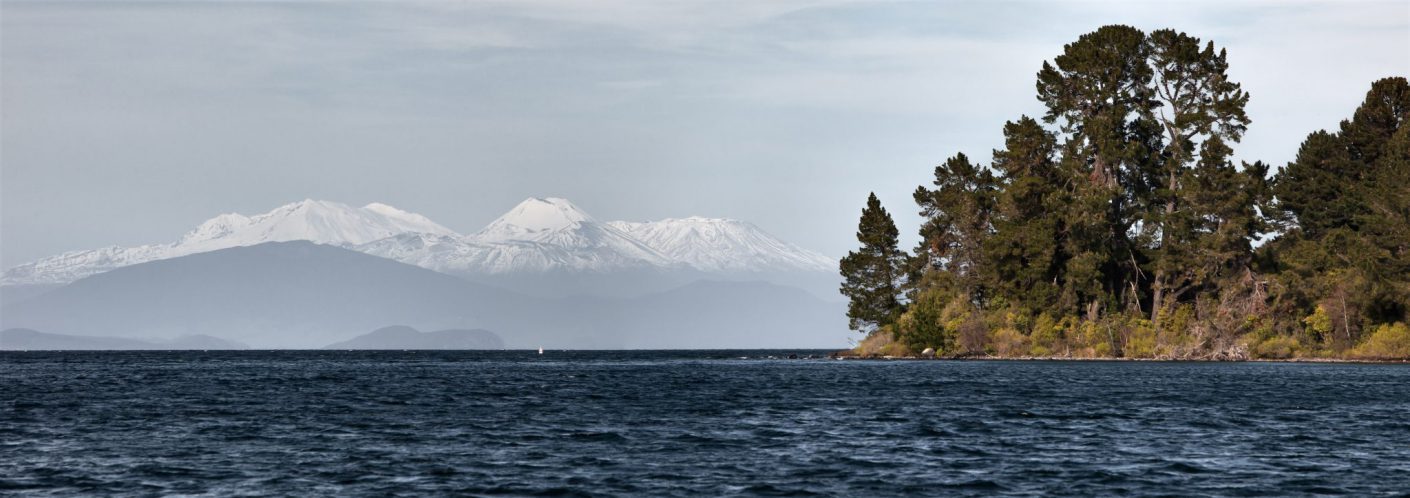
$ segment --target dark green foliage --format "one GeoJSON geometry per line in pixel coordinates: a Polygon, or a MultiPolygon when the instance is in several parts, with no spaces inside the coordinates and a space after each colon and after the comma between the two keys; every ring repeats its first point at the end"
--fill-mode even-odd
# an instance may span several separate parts
{"type": "Polygon", "coordinates": [[[1362,172],[1358,170],[1363,166],[1352,160],[1345,143],[1339,136],[1325,131],[1317,131],[1308,136],[1301,146],[1295,159],[1280,172],[1275,183],[1275,195],[1283,212],[1291,217],[1286,221],[1309,238],[1321,238],[1330,230],[1340,227],[1356,229],[1357,217],[1364,211],[1363,193],[1346,180],[1360,177],[1362,172]]]}
{"type": "Polygon", "coordinates": [[[1375,325],[1405,320],[1410,302],[1410,128],[1404,125],[1410,114],[1410,85],[1404,77],[1377,80],[1351,119],[1342,122],[1340,132],[1317,131],[1308,136],[1295,159],[1276,176],[1274,189],[1279,217],[1286,234],[1263,249],[1265,263],[1278,272],[1279,291],[1277,297],[1286,308],[1310,317],[1304,324],[1312,338],[1339,352],[1357,344],[1363,331],[1375,325]]]}
{"type": "Polygon", "coordinates": [[[1159,167],[1150,171],[1149,183],[1154,187],[1143,221],[1148,234],[1146,254],[1150,257],[1151,319],[1158,326],[1161,313],[1170,305],[1199,297],[1185,294],[1190,290],[1213,290],[1222,275],[1209,265],[1226,266],[1247,261],[1250,251],[1246,238],[1256,235],[1259,226],[1251,226],[1252,233],[1233,234],[1237,230],[1226,225],[1226,216],[1239,216],[1232,211],[1253,211],[1253,199],[1218,200],[1220,193],[1245,183],[1226,159],[1232,152],[1227,143],[1239,141],[1249,122],[1244,110],[1249,97],[1238,84],[1227,79],[1227,55],[1222,49],[1216,53],[1212,41],[1200,49],[1200,39],[1168,29],[1152,32],[1149,38],[1150,63],[1154,70],[1153,92],[1156,102],[1154,117],[1164,131],[1164,142],[1159,167]],[[1206,240],[1212,235],[1225,239],[1222,243],[1206,240]],[[1228,237],[1242,238],[1242,244],[1228,237]]]}
{"type": "Polygon", "coordinates": [[[1354,159],[1368,165],[1377,165],[1396,134],[1403,126],[1407,117],[1410,113],[1410,89],[1404,77],[1383,78],[1374,82],[1363,103],[1355,112],[1352,118],[1341,123],[1341,137],[1345,140],[1349,155],[1354,159]]]}
{"type": "Polygon", "coordinates": [[[1064,278],[1063,268],[1067,258],[1063,248],[1065,234],[1063,218],[1053,215],[1067,209],[1069,195],[1064,185],[1068,183],[1054,162],[1056,139],[1036,121],[1025,116],[1016,122],[1008,122],[1004,128],[1005,148],[994,152],[993,167],[1002,177],[992,218],[994,234],[982,241],[987,280],[997,295],[1008,296],[1017,301],[1034,307],[1051,308],[1057,305],[1064,278]]]}
{"type": "Polygon", "coordinates": [[[898,231],[889,213],[882,206],[873,192],[868,199],[860,220],[857,235],[861,248],[848,254],[840,263],[840,270],[844,280],[839,291],[850,299],[848,315],[852,329],[867,332],[895,321],[902,311],[900,299],[900,287],[907,257],[898,248],[898,231]]]}
{"type": "Polygon", "coordinates": [[[976,294],[979,290],[980,245],[990,234],[990,216],[994,205],[995,179],[989,170],[971,163],[964,154],[958,154],[934,169],[934,189],[918,187],[913,196],[926,220],[920,229],[921,245],[916,252],[918,259],[932,270],[947,271],[957,277],[966,294],[976,294]]]}
{"type": "Polygon", "coordinates": [[[918,293],[898,320],[896,328],[896,339],[903,344],[911,351],[919,352],[931,347],[940,355],[957,353],[956,339],[961,322],[956,320],[954,309],[957,307],[954,296],[942,289],[932,288],[918,293]]]}
{"type": "Polygon", "coordinates": [[[1045,65],[1038,74],[1038,97],[1048,108],[1044,121],[1057,124],[1065,139],[1059,164],[1068,182],[1071,201],[1063,212],[1071,236],[1066,238],[1068,285],[1062,292],[1064,305],[1085,307],[1089,315],[1095,316],[1105,309],[1119,309],[1121,303],[1138,306],[1142,256],[1131,231],[1151,194],[1150,172],[1155,166],[1160,146],[1160,128],[1151,115],[1154,108],[1153,70],[1149,62],[1150,47],[1144,33],[1128,26],[1105,26],[1064,47],[1064,53],[1045,65]]]}

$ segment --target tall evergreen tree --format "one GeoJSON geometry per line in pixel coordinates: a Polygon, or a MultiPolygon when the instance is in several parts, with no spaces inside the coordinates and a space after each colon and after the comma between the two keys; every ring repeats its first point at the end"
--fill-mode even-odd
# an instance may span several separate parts
{"type": "Polygon", "coordinates": [[[1397,172],[1396,157],[1383,154],[1405,120],[1410,119],[1410,87],[1404,77],[1382,79],[1375,82],[1351,120],[1342,121],[1340,133],[1321,131],[1311,133],[1303,143],[1294,161],[1281,171],[1276,181],[1275,192],[1279,205],[1288,217],[1284,219],[1304,237],[1318,240],[1337,227],[1359,231],[1373,208],[1369,205],[1388,188],[1404,187],[1379,184],[1376,177],[1397,172]]]}
{"type": "Polygon", "coordinates": [[[875,194],[871,193],[863,210],[856,235],[862,246],[856,251],[852,251],[840,261],[840,272],[844,279],[839,291],[849,298],[848,316],[851,329],[869,333],[879,327],[893,323],[903,310],[900,298],[900,290],[907,258],[906,254],[898,249],[898,231],[891,216],[881,205],[875,194]]]}
{"type": "Polygon", "coordinates": [[[921,209],[921,215],[925,221],[920,229],[921,245],[916,252],[922,263],[933,269],[947,271],[956,277],[963,293],[976,299],[980,293],[979,268],[981,261],[981,244],[990,234],[990,215],[993,208],[996,183],[991,170],[970,162],[969,158],[961,153],[949,159],[934,169],[934,190],[919,186],[912,196],[921,209]]]}
{"type": "Polygon", "coordinates": [[[984,252],[989,283],[999,292],[1031,310],[1049,309],[1056,305],[1062,283],[1065,256],[1061,248],[1065,231],[1061,217],[1054,214],[1067,211],[1067,197],[1064,187],[1065,182],[1054,162],[1056,139],[1035,120],[1025,116],[1015,122],[1009,122],[1004,126],[1005,148],[994,151],[993,169],[1001,175],[993,216],[993,234],[984,241],[984,252]]]}
{"type": "Polygon", "coordinates": [[[1142,259],[1131,237],[1131,227],[1137,223],[1143,201],[1150,193],[1149,177],[1159,149],[1160,129],[1151,116],[1155,102],[1151,85],[1153,72],[1148,62],[1149,49],[1144,32],[1128,26],[1105,26],[1065,46],[1063,53],[1038,72],[1038,99],[1048,107],[1043,121],[1057,124],[1065,139],[1060,165],[1072,186],[1072,200],[1064,222],[1071,236],[1066,239],[1068,284],[1063,297],[1071,305],[1084,302],[1090,316],[1096,316],[1104,305],[1116,305],[1124,295],[1129,305],[1137,293],[1142,259]]]}
{"type": "Polygon", "coordinates": [[[1345,139],[1349,154],[1354,159],[1369,165],[1377,165],[1392,138],[1403,125],[1410,114],[1410,88],[1405,77],[1389,77],[1374,82],[1363,102],[1354,113],[1352,118],[1341,123],[1341,136],[1345,139]]]}
{"type": "Polygon", "coordinates": [[[1154,245],[1151,255],[1153,262],[1151,320],[1157,324],[1164,307],[1166,289],[1173,287],[1199,287],[1210,283],[1201,281],[1187,281],[1192,275],[1186,271],[1184,282],[1171,279],[1175,269],[1185,267],[1187,262],[1180,259],[1179,254],[1198,254],[1197,250],[1184,246],[1190,233],[1176,226],[1177,210],[1193,208],[1192,194],[1181,179],[1189,175],[1191,166],[1197,164],[1211,168],[1205,172],[1223,174],[1232,182],[1237,171],[1221,171],[1217,166],[1225,164],[1222,156],[1230,152],[1225,142],[1238,142],[1249,122],[1244,110],[1249,95],[1227,77],[1227,57],[1224,50],[1215,52],[1212,41],[1200,49],[1200,39],[1172,30],[1153,31],[1148,38],[1150,62],[1153,69],[1152,91],[1158,104],[1153,115],[1165,132],[1161,166],[1148,181],[1156,188],[1143,225],[1152,235],[1154,245]],[[1212,151],[1221,155],[1204,162],[1203,151],[1212,151]]]}
{"type": "Polygon", "coordinates": [[[1318,240],[1337,227],[1356,229],[1356,220],[1363,210],[1362,192],[1355,189],[1353,180],[1361,177],[1363,166],[1353,160],[1344,141],[1339,135],[1322,130],[1309,135],[1301,145],[1295,159],[1280,171],[1275,183],[1275,194],[1287,228],[1301,231],[1301,236],[1318,240]]]}

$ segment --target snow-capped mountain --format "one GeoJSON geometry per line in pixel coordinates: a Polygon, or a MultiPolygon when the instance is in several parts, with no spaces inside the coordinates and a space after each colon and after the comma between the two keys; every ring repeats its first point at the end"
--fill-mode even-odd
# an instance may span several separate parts
{"type": "Polygon", "coordinates": [[[269,242],[303,240],[324,244],[344,246],[362,244],[404,233],[424,233],[432,235],[454,235],[453,231],[417,214],[406,212],[384,204],[375,203],[359,208],[328,201],[304,200],[279,207],[269,212],[253,216],[222,214],[203,223],[183,236],[177,242],[123,248],[114,246],[91,250],[71,251],[8,269],[3,272],[3,284],[8,285],[36,285],[61,284],[123,266],[234,247],[248,246],[269,242]]]}
{"type": "Polygon", "coordinates": [[[718,218],[691,217],[682,219],[668,219],[651,222],[611,222],[612,226],[630,235],[674,261],[684,263],[698,270],[708,272],[832,271],[837,264],[830,258],[783,241],[744,221],[718,218]]]}
{"type": "Polygon", "coordinates": [[[572,272],[607,272],[632,269],[676,267],[677,263],[608,223],[600,222],[564,198],[530,198],[521,203],[477,233],[465,236],[444,236],[424,234],[407,234],[352,247],[356,250],[448,273],[483,275],[500,275],[517,273],[572,272]]]}
{"type": "Polygon", "coordinates": [[[261,215],[224,214],[210,219],[172,243],[123,248],[113,247],[65,253],[5,270],[0,283],[7,285],[62,284],[115,268],[191,254],[264,243],[301,240],[342,247],[446,273],[489,276],[540,275],[553,273],[608,274],[619,272],[701,272],[713,274],[764,273],[828,273],[836,266],[832,259],[781,241],[749,223],[735,220],[696,217],[648,222],[601,222],[564,198],[529,198],[475,234],[461,235],[422,216],[376,202],[360,208],[332,202],[307,200],[279,207],[261,215]]]}
{"type": "Polygon", "coordinates": [[[602,272],[625,269],[649,267],[667,268],[678,265],[673,260],[610,224],[600,222],[567,200],[559,198],[529,198],[468,239],[492,249],[476,262],[482,273],[565,270],[602,272]]]}

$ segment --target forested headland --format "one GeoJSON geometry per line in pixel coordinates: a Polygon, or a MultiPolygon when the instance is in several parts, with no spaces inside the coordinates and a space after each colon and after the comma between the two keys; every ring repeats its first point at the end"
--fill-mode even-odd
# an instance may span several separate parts
{"type": "Polygon", "coordinates": [[[1410,84],[1402,75],[1371,82],[1362,104],[1334,130],[1313,131],[1303,141],[1293,161],[1279,168],[1260,162],[1235,164],[1231,156],[1251,122],[1244,109],[1251,95],[1228,77],[1226,50],[1175,29],[1146,32],[1127,26],[1105,26],[1072,42],[1037,72],[1037,97],[1047,109],[1041,117],[1022,116],[1003,124],[1004,145],[987,161],[958,152],[935,168],[933,184],[918,187],[913,196],[923,220],[920,245],[909,252],[898,247],[898,228],[874,194],[867,201],[856,234],[861,245],[840,262],[851,327],[866,334],[854,354],[915,356],[929,349],[942,356],[1204,359],[1340,358],[1381,360],[1410,358],[1410,125],[1410,84]]]}

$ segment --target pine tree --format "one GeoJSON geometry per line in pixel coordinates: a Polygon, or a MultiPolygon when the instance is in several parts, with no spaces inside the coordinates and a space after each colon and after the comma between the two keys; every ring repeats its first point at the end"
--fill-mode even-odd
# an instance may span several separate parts
{"type": "Polygon", "coordinates": [[[891,216],[881,205],[879,200],[873,192],[868,198],[866,207],[862,213],[856,235],[862,247],[850,253],[840,261],[840,272],[844,279],[839,292],[849,298],[848,316],[851,329],[869,333],[879,327],[893,323],[903,310],[900,298],[900,288],[907,257],[898,248],[898,231],[891,216]]]}
{"type": "Polygon", "coordinates": [[[946,161],[934,169],[933,189],[918,187],[913,196],[925,221],[920,229],[921,245],[916,251],[917,257],[924,264],[934,270],[948,271],[956,278],[963,294],[975,298],[979,297],[981,285],[979,267],[982,261],[981,245],[991,232],[990,218],[997,186],[992,171],[972,163],[962,152],[946,161]]]}
{"type": "Polygon", "coordinates": [[[1130,234],[1150,194],[1149,171],[1156,167],[1159,149],[1160,129],[1151,116],[1155,104],[1151,82],[1154,74],[1148,62],[1149,49],[1144,32],[1128,26],[1105,26],[1065,46],[1063,53],[1038,72],[1038,99],[1048,107],[1043,121],[1057,124],[1065,139],[1059,164],[1072,192],[1064,222],[1069,234],[1063,250],[1071,256],[1067,261],[1067,286],[1062,290],[1065,306],[1085,305],[1088,317],[1096,317],[1102,308],[1113,306],[1122,301],[1137,305],[1142,259],[1130,234]]]}
{"type": "Polygon", "coordinates": [[[1369,165],[1377,165],[1385,149],[1410,114],[1410,88],[1405,77],[1389,77],[1374,82],[1362,104],[1354,113],[1352,118],[1341,123],[1341,135],[1346,142],[1349,154],[1353,159],[1369,165]]]}
{"type": "Polygon", "coordinates": [[[1356,229],[1356,220],[1364,209],[1364,202],[1361,198],[1362,192],[1354,188],[1355,180],[1361,176],[1363,166],[1352,160],[1345,142],[1339,135],[1318,130],[1309,135],[1301,145],[1294,161],[1281,170],[1275,182],[1275,194],[1289,228],[1299,230],[1302,236],[1314,240],[1321,239],[1331,230],[1339,227],[1356,229]]]}
{"type": "Polygon", "coordinates": [[[1065,231],[1060,217],[1054,214],[1067,211],[1067,197],[1063,189],[1064,182],[1054,162],[1056,142],[1054,137],[1031,118],[1025,116],[1015,122],[1009,122],[1004,126],[1005,148],[994,152],[993,169],[1002,175],[993,216],[994,233],[983,242],[989,286],[1030,310],[1047,310],[1056,305],[1064,275],[1065,256],[1061,248],[1065,231]]]}
{"type": "Polygon", "coordinates": [[[1410,203],[1410,126],[1403,125],[1410,119],[1410,85],[1403,76],[1376,81],[1361,105],[1337,133],[1318,131],[1309,135],[1296,156],[1275,178],[1274,191],[1285,234],[1263,251],[1272,258],[1283,288],[1282,299],[1292,302],[1298,312],[1325,319],[1313,320],[1318,337],[1340,349],[1353,346],[1364,326],[1405,320],[1410,301],[1410,203]]]}
{"type": "MultiPolygon", "coordinates": [[[[1224,50],[1215,52],[1212,41],[1200,49],[1200,39],[1172,30],[1153,31],[1148,38],[1150,61],[1153,71],[1152,90],[1158,105],[1153,115],[1165,132],[1162,168],[1151,172],[1153,176],[1147,181],[1155,187],[1153,199],[1145,216],[1144,228],[1152,232],[1153,248],[1149,251],[1153,261],[1151,320],[1158,325],[1165,303],[1165,293],[1168,288],[1205,286],[1210,282],[1173,279],[1172,274],[1189,263],[1178,256],[1198,254],[1198,250],[1184,246],[1193,234],[1180,229],[1175,218],[1192,214],[1176,212],[1192,208],[1191,193],[1181,179],[1189,175],[1191,166],[1197,163],[1209,167],[1223,164],[1223,157],[1215,157],[1204,163],[1203,151],[1209,150],[1225,156],[1230,151],[1224,142],[1238,142],[1249,122],[1244,110],[1249,95],[1227,77],[1227,57],[1224,50]]],[[[1206,172],[1225,174],[1231,182],[1237,172],[1216,169],[1206,172]]],[[[1228,189],[1238,183],[1234,182],[1222,186],[1228,189]]]]}
{"type": "Polygon", "coordinates": [[[1172,301],[1191,291],[1214,294],[1232,278],[1247,272],[1252,261],[1252,242],[1265,228],[1257,207],[1266,203],[1268,166],[1262,163],[1245,164],[1243,170],[1235,167],[1229,158],[1233,151],[1216,135],[1203,142],[1196,165],[1177,179],[1181,185],[1181,209],[1172,213],[1167,222],[1169,248],[1162,253],[1170,264],[1165,283],[1169,288],[1172,301]]]}

